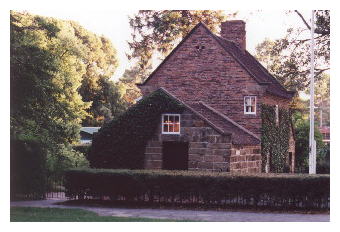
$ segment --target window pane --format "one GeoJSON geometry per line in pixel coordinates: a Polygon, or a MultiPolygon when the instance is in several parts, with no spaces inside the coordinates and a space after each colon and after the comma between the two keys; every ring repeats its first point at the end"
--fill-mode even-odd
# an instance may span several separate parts
{"type": "Polygon", "coordinates": [[[163,131],[165,132],[169,132],[168,128],[168,124],[164,124],[163,127],[163,131]]]}
{"type": "Polygon", "coordinates": [[[172,124],[174,121],[174,116],[169,116],[169,120],[172,124]]]}
{"type": "Polygon", "coordinates": [[[174,128],[173,124],[169,124],[169,132],[174,132],[174,128]]]}
{"type": "Polygon", "coordinates": [[[176,123],[174,126],[174,132],[179,132],[180,131],[180,127],[179,123],[176,123]]]}
{"type": "Polygon", "coordinates": [[[179,116],[175,116],[175,123],[179,123],[179,116]]]}
{"type": "Polygon", "coordinates": [[[168,117],[169,116],[165,115],[164,116],[163,122],[167,122],[168,121],[168,117]]]}
{"type": "Polygon", "coordinates": [[[246,106],[250,105],[251,104],[250,99],[251,98],[247,97],[246,96],[245,101],[246,106]]]}
{"type": "Polygon", "coordinates": [[[251,106],[251,112],[255,112],[255,107],[253,106],[251,106]]]}
{"type": "Polygon", "coordinates": [[[255,104],[255,97],[250,98],[252,99],[251,104],[252,105],[254,106],[255,104]]]}

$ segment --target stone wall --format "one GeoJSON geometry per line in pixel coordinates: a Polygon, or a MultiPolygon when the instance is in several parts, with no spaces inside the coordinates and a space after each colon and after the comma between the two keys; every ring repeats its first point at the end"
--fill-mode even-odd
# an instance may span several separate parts
{"type": "Polygon", "coordinates": [[[233,173],[261,173],[261,166],[262,162],[261,155],[261,147],[259,146],[239,146],[233,145],[231,150],[230,163],[230,172],[233,173]]]}
{"type": "Polygon", "coordinates": [[[161,134],[161,124],[152,139],[148,142],[145,151],[145,169],[162,169],[162,143],[168,141],[189,142],[188,166],[188,170],[222,171],[229,171],[229,165],[231,150],[231,135],[222,135],[206,123],[206,122],[199,118],[190,111],[187,110],[181,114],[181,130],[179,135],[165,134],[161,134]]]}
{"type": "Polygon", "coordinates": [[[229,117],[255,134],[260,135],[261,121],[261,111],[260,107],[261,102],[261,98],[265,91],[265,87],[259,85],[249,73],[227,52],[216,41],[207,31],[203,26],[200,26],[182,43],[178,46],[173,54],[168,56],[165,62],[157,68],[145,85],[140,87],[144,96],[157,89],[163,87],[180,99],[190,102],[202,101],[229,117]],[[257,96],[257,110],[256,115],[244,114],[244,96],[257,96]],[[198,51],[197,46],[204,46],[204,49],[198,51]]]}

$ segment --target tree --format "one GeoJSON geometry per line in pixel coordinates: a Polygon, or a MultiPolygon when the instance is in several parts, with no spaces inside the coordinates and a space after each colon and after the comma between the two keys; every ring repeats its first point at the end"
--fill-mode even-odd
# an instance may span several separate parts
{"type": "Polygon", "coordinates": [[[39,141],[50,151],[56,148],[58,144],[68,144],[78,140],[81,119],[86,116],[86,110],[90,104],[84,102],[78,92],[82,76],[85,72],[84,64],[77,58],[81,52],[81,48],[74,37],[70,36],[70,26],[54,19],[31,15],[27,13],[20,13],[11,11],[11,60],[11,135],[16,138],[25,139],[34,139],[39,141]]]}
{"type": "Polygon", "coordinates": [[[123,87],[119,83],[115,83],[107,78],[100,78],[98,81],[98,85],[100,87],[92,98],[92,106],[90,112],[93,117],[88,117],[83,123],[83,125],[101,126],[105,123],[107,123],[125,111],[128,105],[127,101],[123,97],[123,87]]]}
{"type": "Polygon", "coordinates": [[[102,36],[99,36],[87,30],[74,21],[67,22],[75,33],[72,34],[82,47],[82,53],[80,58],[85,67],[85,72],[82,76],[81,85],[79,91],[84,101],[93,103],[87,111],[89,115],[81,122],[85,126],[99,126],[117,116],[121,111],[125,110],[125,102],[121,99],[120,88],[121,86],[116,84],[112,81],[109,80],[113,75],[118,65],[116,50],[108,39],[102,36]]]}
{"type": "Polygon", "coordinates": [[[199,10],[176,10],[172,11],[168,10],[159,11],[141,10],[137,14],[130,18],[130,25],[133,30],[132,39],[129,43],[130,49],[133,51],[128,55],[129,59],[133,58],[137,59],[137,63],[143,70],[150,65],[156,53],[162,57],[166,56],[175,46],[194,26],[200,22],[202,22],[208,26],[213,32],[217,32],[221,22],[225,21],[227,17],[223,11],[199,10]]]}
{"type": "Polygon", "coordinates": [[[123,110],[119,90],[116,84],[109,80],[117,65],[116,52],[110,41],[103,37],[98,36],[86,30],[74,22],[45,17],[19,12],[11,11],[10,18],[10,24],[11,42],[10,46],[11,56],[10,62],[11,74],[10,79],[11,87],[11,112],[10,116],[11,124],[11,139],[20,141],[39,144],[44,153],[49,171],[82,165],[86,165],[85,157],[80,153],[73,150],[71,145],[79,141],[79,130],[83,119],[103,115],[109,119],[123,110]]]}
{"type": "MultiPolygon", "coordinates": [[[[301,18],[306,26],[305,28],[292,28],[288,29],[287,34],[284,38],[273,41],[267,39],[256,47],[256,57],[286,88],[293,90],[304,91],[309,84],[310,62],[310,26],[299,11],[295,11],[297,15],[301,18]]],[[[315,74],[316,80],[320,80],[324,72],[330,69],[330,18],[329,11],[324,11],[316,11],[316,27],[315,32],[316,56],[315,74]]]]}
{"type": "Polygon", "coordinates": [[[125,71],[122,77],[120,78],[119,83],[121,87],[123,94],[123,98],[126,103],[127,101],[127,104],[131,105],[135,103],[137,98],[141,97],[141,93],[139,88],[135,84],[141,83],[146,79],[148,75],[150,75],[152,67],[151,65],[144,69],[137,65],[136,65],[131,68],[126,70],[125,71]]]}

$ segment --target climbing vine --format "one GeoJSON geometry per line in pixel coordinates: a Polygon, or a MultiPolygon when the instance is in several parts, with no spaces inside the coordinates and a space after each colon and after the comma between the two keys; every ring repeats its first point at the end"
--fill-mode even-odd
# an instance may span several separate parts
{"type": "Polygon", "coordinates": [[[267,161],[267,154],[269,154],[270,166],[270,172],[276,172],[278,173],[287,171],[287,162],[289,146],[290,129],[291,123],[289,110],[279,108],[279,119],[277,124],[276,117],[275,106],[273,106],[262,104],[262,135],[261,139],[262,147],[262,168],[264,172],[267,161]]]}
{"type": "Polygon", "coordinates": [[[161,121],[161,114],[167,112],[176,113],[180,113],[184,110],[184,106],[169,96],[163,90],[157,90],[141,100],[133,106],[129,108],[126,112],[116,119],[101,128],[98,133],[94,138],[90,149],[88,155],[91,167],[100,168],[126,168],[130,169],[143,168],[144,156],[144,152],[147,141],[151,139],[155,133],[161,121]]]}

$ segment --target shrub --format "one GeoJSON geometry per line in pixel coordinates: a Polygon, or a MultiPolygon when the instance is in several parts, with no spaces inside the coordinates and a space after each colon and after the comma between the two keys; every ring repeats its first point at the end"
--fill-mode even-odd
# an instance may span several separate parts
{"type": "Polygon", "coordinates": [[[123,114],[109,123],[103,126],[95,136],[88,154],[88,158],[90,162],[90,167],[101,168],[125,168],[132,169],[143,168],[144,156],[144,151],[147,141],[152,138],[160,122],[162,113],[166,112],[181,113],[184,108],[181,104],[176,101],[161,90],[157,90],[141,100],[135,105],[131,107],[123,114]]]}
{"type": "Polygon", "coordinates": [[[72,146],[73,150],[75,150],[75,151],[83,153],[86,157],[87,155],[87,154],[90,148],[90,145],[86,144],[79,144],[81,145],[76,145],[72,146]]]}
{"type": "Polygon", "coordinates": [[[11,199],[22,198],[27,198],[40,199],[44,198],[44,196],[46,189],[46,153],[42,150],[40,145],[38,142],[30,140],[11,140],[10,145],[10,169],[11,199]]]}
{"type": "Polygon", "coordinates": [[[227,206],[248,207],[292,208],[311,209],[329,209],[329,175],[305,175],[279,174],[233,175],[226,173],[216,173],[181,171],[167,171],[135,170],[91,169],[74,169],[66,172],[66,196],[77,199],[92,198],[109,197],[113,200],[122,199],[129,201],[150,202],[180,204],[191,204],[202,205],[208,207],[212,206],[221,207],[227,206]]]}
{"type": "MultiPolygon", "coordinates": [[[[308,165],[309,153],[309,128],[310,128],[308,120],[300,120],[297,124],[295,129],[296,155],[296,166],[297,172],[303,172],[307,173],[308,171],[309,163],[308,165]]],[[[322,165],[323,167],[323,159],[322,161],[324,146],[325,146],[322,140],[322,135],[317,127],[315,127],[315,136],[317,151],[316,150],[317,156],[317,173],[320,173],[320,167],[318,170],[318,166],[322,165]]]]}

